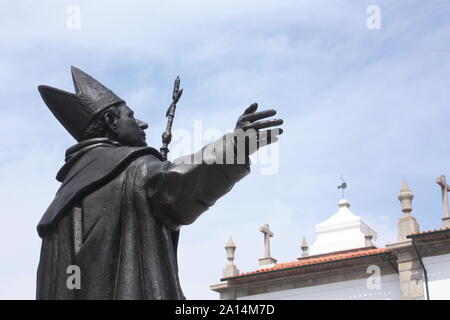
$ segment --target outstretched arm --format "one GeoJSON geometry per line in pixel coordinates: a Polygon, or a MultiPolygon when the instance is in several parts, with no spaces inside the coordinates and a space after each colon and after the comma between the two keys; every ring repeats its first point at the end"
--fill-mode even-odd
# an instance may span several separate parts
{"type": "Polygon", "coordinates": [[[194,154],[179,158],[172,162],[160,162],[156,165],[160,168],[155,168],[157,173],[147,182],[147,194],[151,198],[155,213],[160,220],[176,228],[180,225],[186,225],[192,223],[221,197],[230,191],[235,184],[250,172],[248,156],[262,146],[275,142],[282,129],[272,130],[262,133],[258,130],[282,124],[282,120],[256,121],[275,115],[275,110],[256,112],[257,105],[253,103],[238,120],[235,132],[226,135],[220,139],[206,146],[194,154]],[[242,134],[246,135],[246,147],[240,148],[238,142],[242,134]],[[239,162],[239,152],[244,152],[245,161],[239,162]]]}

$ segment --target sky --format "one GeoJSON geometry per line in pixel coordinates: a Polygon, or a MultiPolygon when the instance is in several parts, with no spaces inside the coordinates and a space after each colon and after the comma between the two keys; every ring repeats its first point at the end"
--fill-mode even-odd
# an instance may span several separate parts
{"type": "Polygon", "coordinates": [[[41,242],[35,227],[59,188],[54,176],[64,162],[64,151],[76,142],[53,117],[38,94],[37,85],[44,84],[73,92],[69,66],[74,65],[95,77],[125,100],[139,118],[148,123],[147,138],[149,145],[159,148],[166,121],[165,112],[171,98],[173,81],[179,74],[184,92],[177,109],[173,130],[192,134],[198,127],[223,132],[232,129],[244,109],[257,101],[261,110],[275,108],[284,120],[284,132],[274,150],[278,163],[274,172],[263,174],[264,163],[254,161],[252,172],[191,225],[182,227],[178,252],[181,284],[187,299],[218,299],[219,295],[208,288],[219,282],[227,259],[224,248],[230,234],[237,246],[235,263],[241,272],[255,271],[263,254],[263,236],[259,231],[260,226],[268,223],[275,236],[271,239],[271,254],[280,262],[295,261],[301,254],[300,243],[304,235],[310,244],[315,240],[314,226],[335,214],[341,194],[337,189],[342,174],[348,185],[345,196],[351,204],[351,210],[378,231],[377,247],[396,242],[396,226],[401,213],[397,195],[405,178],[414,194],[413,213],[423,230],[440,228],[442,214],[441,191],[435,180],[441,174],[450,175],[450,153],[448,120],[450,116],[450,5],[449,1],[391,0],[349,1],[345,0],[209,1],[203,0],[181,1],[4,1],[0,1],[0,120],[0,215],[2,223],[0,235],[0,299],[34,299],[36,274],[41,242]],[[367,25],[369,5],[376,5],[380,11],[380,29],[370,29],[367,25]],[[80,13],[74,21],[74,7],[80,13]]]}

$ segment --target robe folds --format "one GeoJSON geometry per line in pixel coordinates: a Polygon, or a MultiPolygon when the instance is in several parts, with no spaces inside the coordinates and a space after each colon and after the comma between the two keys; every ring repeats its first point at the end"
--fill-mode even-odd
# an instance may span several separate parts
{"type": "Polygon", "coordinates": [[[158,151],[149,147],[126,147],[105,138],[88,139],[66,150],[66,163],[56,177],[62,184],[55,197],[38,225],[38,232],[42,240],[41,254],[37,275],[37,299],[184,299],[178,276],[177,259],[177,234],[180,226],[191,224],[250,171],[248,164],[222,164],[225,150],[233,149],[233,139],[225,139],[226,136],[192,155],[180,158],[172,162],[164,161],[158,151]],[[68,285],[74,273],[70,266],[79,267],[80,288],[68,285]]]}

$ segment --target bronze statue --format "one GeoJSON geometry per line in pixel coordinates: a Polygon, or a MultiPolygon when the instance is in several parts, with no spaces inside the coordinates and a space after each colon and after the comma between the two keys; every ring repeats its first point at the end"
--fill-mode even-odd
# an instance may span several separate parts
{"type": "Polygon", "coordinates": [[[58,120],[78,142],[66,151],[65,162],[55,178],[62,184],[38,225],[38,232],[42,240],[41,256],[37,274],[37,299],[184,299],[179,281],[176,255],[178,230],[183,225],[191,224],[221,197],[232,189],[234,184],[250,172],[249,155],[260,147],[275,142],[282,129],[259,130],[281,125],[282,119],[258,121],[276,114],[275,110],[256,112],[258,104],[252,104],[237,121],[236,130],[192,155],[169,162],[155,149],[147,146],[144,130],[149,127],[146,123],[135,118],[133,112],[126,102],[92,77],[72,66],[72,75],[76,93],[71,93],[47,86],[39,86],[39,91],[43,99],[58,120]],[[81,285],[76,288],[68,286],[68,271],[70,266],[77,266],[80,271],[81,285]],[[242,132],[246,134],[252,130],[256,132],[245,137],[244,162],[238,162],[238,155],[243,149],[238,147],[237,138],[242,132]],[[223,162],[232,149],[233,163],[223,162]],[[256,148],[249,147],[249,138],[256,138],[256,148]]]}

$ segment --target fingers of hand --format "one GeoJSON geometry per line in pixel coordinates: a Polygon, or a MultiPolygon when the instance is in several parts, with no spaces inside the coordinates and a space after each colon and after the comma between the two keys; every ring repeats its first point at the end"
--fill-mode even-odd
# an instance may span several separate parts
{"type": "Polygon", "coordinates": [[[273,137],[263,140],[259,140],[258,143],[258,149],[265,146],[269,145],[273,143],[275,143],[280,139],[277,137],[273,137]]]}
{"type": "Polygon", "coordinates": [[[280,135],[283,133],[283,129],[279,128],[277,128],[273,129],[260,131],[257,132],[257,139],[260,140],[270,139],[270,138],[279,136],[280,135]]]}
{"type": "Polygon", "coordinates": [[[239,139],[245,139],[262,140],[269,139],[272,137],[276,137],[282,134],[283,133],[283,129],[279,128],[273,128],[275,129],[263,130],[264,131],[251,130],[236,132],[235,133],[236,137],[239,139]]]}
{"type": "Polygon", "coordinates": [[[280,139],[277,137],[273,137],[273,136],[266,139],[260,139],[252,142],[252,140],[247,140],[246,143],[247,143],[245,147],[247,151],[247,154],[251,155],[252,154],[261,148],[268,145],[275,143],[280,139]]]}
{"type": "Polygon", "coordinates": [[[254,121],[269,117],[273,116],[276,114],[276,110],[270,109],[272,110],[267,110],[259,112],[255,112],[250,114],[244,114],[241,118],[240,120],[246,122],[254,122],[254,121]]]}
{"type": "Polygon", "coordinates": [[[258,106],[258,104],[256,103],[251,104],[244,112],[244,115],[253,113],[257,110],[258,106]]]}
{"type": "Polygon", "coordinates": [[[275,129],[260,131],[258,131],[257,136],[258,149],[267,145],[277,142],[279,138],[277,137],[283,133],[283,131],[280,127],[275,129]]]}
{"type": "Polygon", "coordinates": [[[272,120],[260,121],[248,124],[244,126],[244,130],[254,129],[257,130],[265,128],[277,126],[283,124],[283,120],[281,119],[276,119],[272,120]]]}
{"type": "Polygon", "coordinates": [[[250,155],[257,151],[260,148],[276,142],[278,141],[278,136],[282,134],[283,130],[280,128],[273,129],[261,131],[251,130],[245,132],[241,131],[236,133],[236,140],[239,150],[246,150],[246,154],[250,155]]]}

